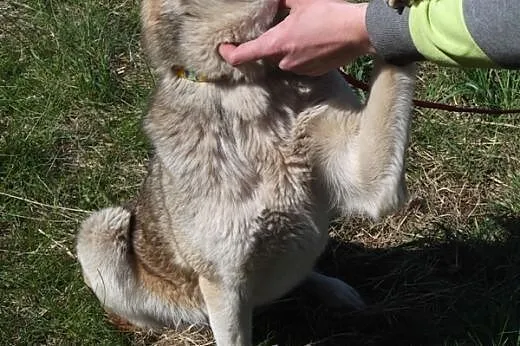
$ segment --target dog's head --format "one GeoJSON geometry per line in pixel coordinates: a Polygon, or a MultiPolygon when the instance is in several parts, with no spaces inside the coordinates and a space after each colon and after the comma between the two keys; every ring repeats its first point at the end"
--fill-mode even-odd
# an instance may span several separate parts
{"type": "Polygon", "coordinates": [[[250,78],[256,76],[263,71],[262,64],[257,62],[243,65],[237,68],[233,68],[222,59],[218,52],[219,43],[241,43],[256,38],[272,26],[278,9],[278,0],[142,0],[142,22],[144,46],[151,61],[160,74],[170,73],[173,67],[182,67],[204,75],[211,79],[227,78],[238,79],[245,77],[250,78]]]}

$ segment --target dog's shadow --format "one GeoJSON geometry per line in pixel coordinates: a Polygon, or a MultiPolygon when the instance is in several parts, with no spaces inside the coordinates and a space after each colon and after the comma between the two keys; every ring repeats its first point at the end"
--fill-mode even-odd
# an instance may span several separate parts
{"type": "Polygon", "coordinates": [[[328,249],[318,263],[318,269],[324,273],[343,279],[358,290],[367,302],[368,308],[364,311],[331,310],[298,289],[286,297],[255,312],[255,345],[392,345],[488,344],[516,344],[520,338],[520,218],[496,218],[493,227],[500,228],[502,236],[497,239],[482,240],[484,236],[461,239],[455,231],[439,225],[446,235],[442,238],[417,240],[392,249],[372,249],[332,240],[328,249]]]}

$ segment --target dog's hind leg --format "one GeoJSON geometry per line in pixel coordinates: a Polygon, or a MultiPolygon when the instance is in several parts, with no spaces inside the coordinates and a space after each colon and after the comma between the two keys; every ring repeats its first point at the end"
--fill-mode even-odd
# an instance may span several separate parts
{"type": "Polygon", "coordinates": [[[211,281],[201,277],[199,281],[200,288],[205,301],[209,317],[211,327],[213,331],[217,346],[247,346],[251,345],[252,339],[252,317],[253,305],[247,288],[243,284],[238,282],[230,284],[219,282],[211,281]]]}
{"type": "Polygon", "coordinates": [[[335,308],[350,307],[359,310],[365,308],[365,303],[357,291],[352,287],[346,283],[336,278],[330,277],[313,271],[302,284],[302,288],[311,294],[318,297],[325,305],[335,308]]]}

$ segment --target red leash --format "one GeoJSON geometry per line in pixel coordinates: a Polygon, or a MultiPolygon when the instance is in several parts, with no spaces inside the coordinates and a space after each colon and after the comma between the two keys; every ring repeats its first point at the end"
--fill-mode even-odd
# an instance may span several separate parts
{"type": "MultiPolygon", "coordinates": [[[[496,115],[505,114],[520,114],[520,109],[512,109],[508,110],[498,109],[476,108],[470,107],[462,107],[428,101],[414,99],[413,102],[416,107],[441,110],[455,112],[460,112],[475,113],[496,115]]],[[[341,70],[339,70],[345,80],[354,87],[366,92],[370,91],[369,90],[369,85],[357,79],[341,70]]]]}

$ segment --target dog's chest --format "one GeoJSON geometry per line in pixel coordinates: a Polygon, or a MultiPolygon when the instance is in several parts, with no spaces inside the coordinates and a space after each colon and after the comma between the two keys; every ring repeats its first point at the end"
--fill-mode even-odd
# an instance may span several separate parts
{"type": "MultiPolygon", "coordinates": [[[[295,187],[303,182],[300,176],[307,174],[308,170],[304,149],[298,152],[294,149],[303,142],[296,130],[298,123],[298,115],[303,103],[298,93],[288,92],[282,97],[269,88],[252,85],[240,85],[224,90],[213,87],[203,88],[192,93],[185,91],[169,95],[176,103],[152,109],[148,117],[146,128],[164,165],[175,177],[180,189],[190,194],[208,195],[216,191],[227,198],[238,199],[251,198],[260,185],[274,185],[283,190],[289,183],[295,187]]],[[[159,99],[157,104],[167,103],[159,99]]]]}
{"type": "Polygon", "coordinates": [[[165,183],[168,191],[166,199],[172,218],[180,230],[187,230],[182,239],[202,258],[204,263],[213,263],[222,270],[227,270],[231,267],[262,267],[285,263],[289,266],[295,261],[307,258],[304,262],[310,265],[321,251],[327,235],[317,220],[311,188],[311,169],[305,147],[306,138],[304,127],[298,118],[299,110],[304,104],[298,104],[299,95],[288,93],[288,101],[274,98],[273,93],[266,89],[245,87],[226,92],[210,92],[198,97],[188,95],[175,107],[168,107],[172,114],[150,113],[147,128],[169,177],[165,183]]]}

